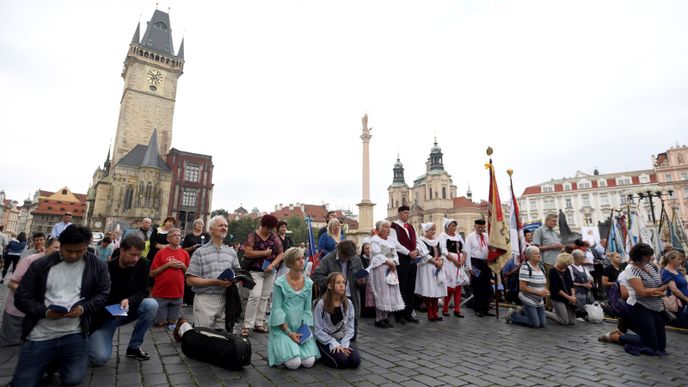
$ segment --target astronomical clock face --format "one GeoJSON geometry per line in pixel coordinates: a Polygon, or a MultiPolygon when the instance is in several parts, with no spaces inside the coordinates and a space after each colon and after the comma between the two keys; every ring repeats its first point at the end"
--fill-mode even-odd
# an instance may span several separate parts
{"type": "Polygon", "coordinates": [[[163,74],[160,72],[156,70],[149,70],[146,76],[148,80],[151,85],[158,85],[162,82],[163,78],[163,74]]]}

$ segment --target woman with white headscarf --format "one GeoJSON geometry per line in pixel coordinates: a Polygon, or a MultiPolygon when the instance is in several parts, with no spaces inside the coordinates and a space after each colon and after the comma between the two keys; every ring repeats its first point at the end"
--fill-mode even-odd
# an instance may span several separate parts
{"type": "Polygon", "coordinates": [[[371,258],[369,267],[371,287],[375,300],[376,313],[375,326],[381,328],[389,328],[393,327],[388,318],[389,312],[404,310],[405,306],[400,290],[396,267],[399,263],[399,259],[396,251],[396,244],[394,238],[389,237],[390,231],[390,222],[384,220],[376,222],[376,235],[372,237],[370,241],[371,247],[371,258]]]}
{"type": "Polygon", "coordinates": [[[435,238],[436,230],[436,226],[432,223],[423,223],[421,227],[424,235],[417,242],[418,255],[419,259],[415,285],[415,293],[423,297],[426,306],[429,321],[441,321],[443,318],[438,315],[438,299],[447,295],[447,288],[445,282],[445,275],[442,269],[444,262],[444,258],[442,255],[439,240],[435,238]]]}
{"type": "Polygon", "coordinates": [[[438,237],[443,256],[448,260],[443,267],[446,279],[447,295],[444,297],[442,314],[445,316],[450,316],[448,308],[452,297],[454,301],[454,316],[462,318],[464,317],[461,310],[462,285],[469,283],[470,279],[466,273],[464,266],[466,259],[465,241],[457,231],[457,221],[453,219],[443,219],[444,232],[438,237]]]}

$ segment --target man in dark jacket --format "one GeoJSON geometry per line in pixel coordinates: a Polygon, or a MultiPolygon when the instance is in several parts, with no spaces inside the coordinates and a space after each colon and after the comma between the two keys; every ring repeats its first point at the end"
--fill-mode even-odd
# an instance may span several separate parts
{"type": "Polygon", "coordinates": [[[149,294],[147,283],[149,276],[148,264],[139,257],[146,246],[144,241],[136,235],[129,235],[121,243],[119,257],[108,262],[107,267],[112,282],[110,294],[105,305],[118,305],[123,310],[127,311],[127,316],[115,317],[106,308],[101,308],[94,318],[89,348],[89,361],[91,365],[98,366],[102,365],[110,359],[112,352],[112,339],[118,327],[136,321],[126,352],[126,356],[139,360],[149,360],[149,355],[141,349],[145,334],[154,322],[158,307],[157,301],[152,298],[146,298],[149,294]]]}
{"type": "Polygon", "coordinates": [[[357,327],[360,315],[361,305],[359,287],[365,286],[366,278],[356,279],[353,275],[363,269],[361,259],[357,255],[356,246],[354,242],[350,240],[344,240],[337,245],[336,249],[321,259],[320,263],[311,277],[320,290],[320,294],[324,294],[327,289],[327,279],[328,275],[334,272],[338,272],[343,273],[347,282],[346,295],[353,303],[356,317],[355,322],[357,327]]]}
{"type": "Polygon", "coordinates": [[[88,338],[91,319],[95,312],[105,304],[110,288],[110,281],[107,269],[104,263],[86,250],[93,234],[86,226],[69,225],[60,235],[60,251],[41,258],[32,263],[20,283],[15,295],[15,306],[27,315],[23,320],[22,339],[26,339],[20,351],[19,358],[11,384],[13,386],[36,386],[49,365],[57,367],[62,385],[72,385],[81,383],[87,372],[88,338]]]}

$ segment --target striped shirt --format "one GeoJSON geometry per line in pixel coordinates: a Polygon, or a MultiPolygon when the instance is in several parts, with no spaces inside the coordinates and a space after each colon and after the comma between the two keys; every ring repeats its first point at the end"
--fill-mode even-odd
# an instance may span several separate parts
{"type": "MultiPolygon", "coordinates": [[[[538,267],[533,267],[527,262],[521,266],[519,273],[519,281],[526,281],[528,288],[539,290],[544,289],[546,285],[546,278],[544,272],[538,267]]],[[[520,291],[519,294],[519,298],[525,305],[536,306],[544,306],[543,297],[528,292],[520,291]]]]}
{"type": "MultiPolygon", "coordinates": [[[[240,268],[237,256],[233,249],[223,244],[219,248],[211,241],[195,250],[191,258],[186,274],[205,279],[216,279],[225,270],[229,268],[238,269],[240,268]]],[[[219,286],[208,286],[204,287],[193,287],[194,293],[215,294],[222,295],[226,293],[226,289],[219,286]]]]}
{"type": "MultiPolygon", "coordinates": [[[[645,288],[658,288],[661,283],[661,278],[656,268],[650,264],[646,264],[643,268],[639,268],[633,264],[629,264],[624,271],[626,280],[629,281],[634,278],[640,278],[645,288]]],[[[636,302],[646,308],[651,310],[659,312],[665,310],[662,297],[642,296],[638,296],[635,291],[631,292],[631,287],[629,283],[629,297],[626,304],[635,305],[636,302]]]]}

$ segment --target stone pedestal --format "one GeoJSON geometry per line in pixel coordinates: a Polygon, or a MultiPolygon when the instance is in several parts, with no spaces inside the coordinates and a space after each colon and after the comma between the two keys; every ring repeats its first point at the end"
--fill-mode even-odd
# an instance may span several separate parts
{"type": "Polygon", "coordinates": [[[356,205],[359,207],[359,216],[358,223],[359,221],[358,231],[364,232],[369,234],[374,228],[374,221],[373,208],[375,204],[369,201],[365,202],[365,201],[356,205]]]}

